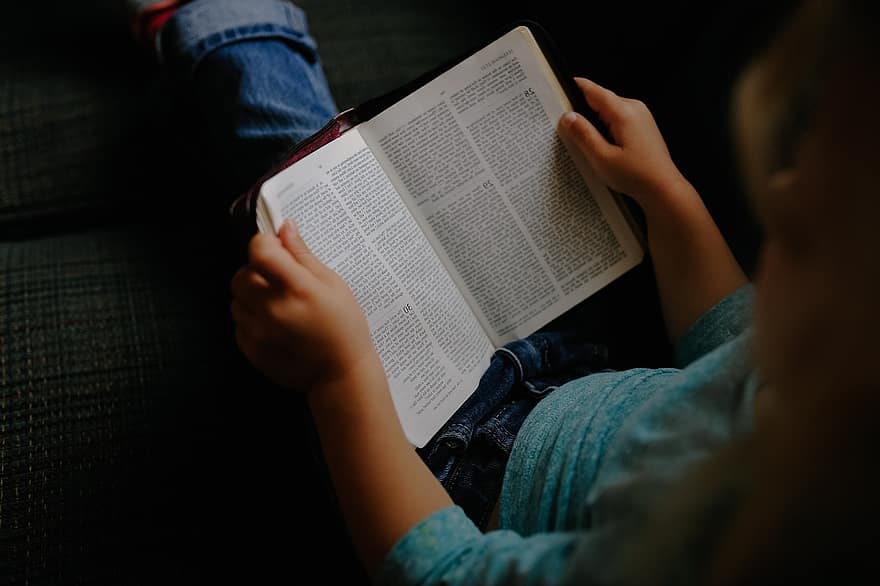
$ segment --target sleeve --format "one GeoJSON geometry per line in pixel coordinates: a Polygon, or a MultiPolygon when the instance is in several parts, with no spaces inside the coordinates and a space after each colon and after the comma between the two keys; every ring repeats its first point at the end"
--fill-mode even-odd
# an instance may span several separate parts
{"type": "Polygon", "coordinates": [[[683,368],[716,348],[741,334],[751,324],[751,308],[753,296],[753,285],[746,284],[724,298],[696,320],[676,344],[675,353],[678,366],[683,368]]]}
{"type": "Polygon", "coordinates": [[[392,549],[383,562],[376,580],[377,584],[398,586],[441,584],[451,586],[463,586],[471,584],[491,585],[500,584],[515,586],[529,584],[552,584],[565,582],[572,556],[583,534],[576,533],[547,533],[524,537],[512,531],[499,530],[484,534],[468,519],[460,507],[454,506],[436,512],[413,527],[392,549]]]}

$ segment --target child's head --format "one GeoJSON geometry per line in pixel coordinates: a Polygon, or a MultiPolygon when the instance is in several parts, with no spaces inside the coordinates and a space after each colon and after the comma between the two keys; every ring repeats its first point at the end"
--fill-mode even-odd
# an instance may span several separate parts
{"type": "Polygon", "coordinates": [[[880,69],[880,7],[875,0],[808,0],[802,3],[788,25],[744,75],[737,90],[735,120],[744,174],[766,235],[756,287],[756,360],[769,385],[759,392],[755,434],[715,464],[748,471],[749,489],[725,534],[713,565],[714,583],[784,583],[793,581],[874,582],[880,479],[876,467],[880,409],[880,228],[880,69]]]}
{"type": "Polygon", "coordinates": [[[784,403],[807,403],[807,393],[833,394],[861,386],[876,386],[875,361],[880,359],[880,209],[880,39],[880,11],[875,0],[808,0],[799,7],[786,27],[742,77],[736,96],[734,117],[744,175],[766,235],[757,282],[756,316],[757,356],[762,370],[784,403]]]}

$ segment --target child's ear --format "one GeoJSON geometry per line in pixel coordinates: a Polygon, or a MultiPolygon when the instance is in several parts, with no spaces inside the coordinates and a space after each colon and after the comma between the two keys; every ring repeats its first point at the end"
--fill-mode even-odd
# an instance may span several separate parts
{"type": "Polygon", "coordinates": [[[769,194],[786,192],[792,189],[796,181],[797,171],[793,168],[787,168],[772,172],[769,176],[767,182],[767,190],[769,194]]]}

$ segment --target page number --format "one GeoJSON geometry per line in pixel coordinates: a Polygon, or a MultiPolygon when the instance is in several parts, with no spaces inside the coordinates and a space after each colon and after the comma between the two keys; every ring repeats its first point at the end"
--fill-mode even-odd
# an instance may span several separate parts
{"type": "Polygon", "coordinates": [[[524,90],[523,95],[526,97],[531,97],[535,95],[535,93],[534,89],[530,87],[529,89],[524,90]]]}

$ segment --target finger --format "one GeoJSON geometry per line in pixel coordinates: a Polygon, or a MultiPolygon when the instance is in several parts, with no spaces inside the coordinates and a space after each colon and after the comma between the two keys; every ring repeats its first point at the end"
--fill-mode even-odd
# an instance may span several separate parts
{"type": "Polygon", "coordinates": [[[623,100],[613,92],[585,78],[578,77],[574,79],[582,92],[589,106],[598,113],[601,120],[611,128],[620,117],[621,113],[621,107],[623,100]]]}
{"type": "Polygon", "coordinates": [[[269,282],[286,289],[292,289],[308,279],[308,273],[283,246],[278,238],[273,235],[265,234],[258,234],[251,239],[249,246],[249,258],[250,266],[269,282]]]}
{"type": "Polygon", "coordinates": [[[303,239],[296,225],[292,220],[288,219],[283,224],[279,233],[279,237],[284,248],[301,264],[313,272],[318,273],[326,269],[325,265],[313,254],[303,239]]]}
{"type": "Polygon", "coordinates": [[[599,166],[611,157],[619,147],[608,142],[595,126],[583,116],[574,112],[568,112],[560,119],[560,128],[563,134],[577,146],[586,156],[589,161],[594,167],[599,166]]]}
{"type": "Polygon", "coordinates": [[[257,272],[249,265],[245,265],[240,268],[233,277],[230,283],[230,292],[233,297],[248,298],[258,295],[271,293],[271,284],[261,274],[257,272]]]}

